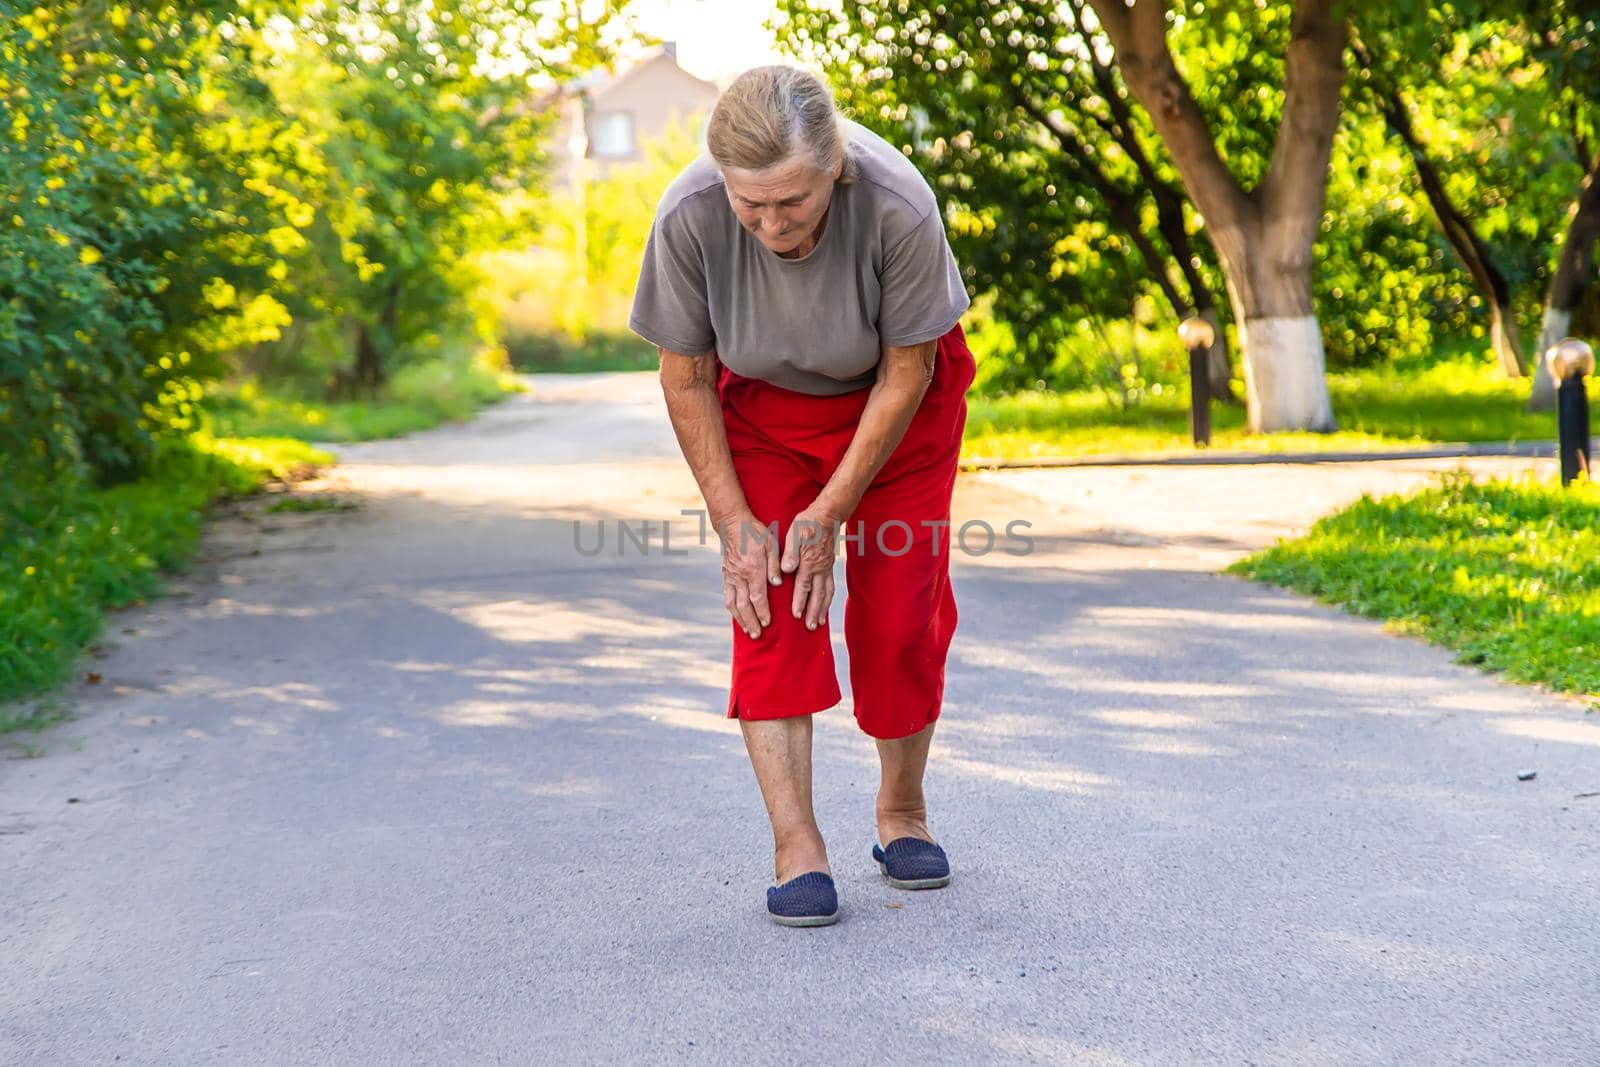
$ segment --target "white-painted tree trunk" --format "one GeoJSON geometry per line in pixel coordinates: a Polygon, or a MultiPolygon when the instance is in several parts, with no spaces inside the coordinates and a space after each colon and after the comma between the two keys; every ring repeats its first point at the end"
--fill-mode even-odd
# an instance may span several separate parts
{"type": "Polygon", "coordinates": [[[1553,411],[1555,406],[1556,385],[1544,360],[1544,354],[1546,350],[1569,334],[1573,317],[1572,311],[1545,306],[1538,344],[1532,356],[1534,364],[1533,383],[1527,411],[1553,411]]]}
{"type": "Polygon", "coordinates": [[[1335,426],[1325,375],[1325,351],[1315,315],[1294,317],[1242,319],[1241,337],[1251,431],[1264,433],[1288,430],[1333,431],[1335,426]]]}

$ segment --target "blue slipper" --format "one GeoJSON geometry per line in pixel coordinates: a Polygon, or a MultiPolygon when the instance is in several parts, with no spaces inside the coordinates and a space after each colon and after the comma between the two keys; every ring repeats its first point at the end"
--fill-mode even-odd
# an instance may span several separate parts
{"type": "Polygon", "coordinates": [[[839,908],[835,883],[829,874],[812,870],[780,885],[769,887],[767,893],[769,915],[775,922],[790,926],[821,926],[838,922],[839,908]]]}
{"type": "Polygon", "coordinates": [[[946,853],[938,844],[913,837],[900,837],[881,848],[875,843],[872,850],[872,856],[892,886],[902,889],[926,889],[943,887],[950,882],[950,870],[946,853]]]}

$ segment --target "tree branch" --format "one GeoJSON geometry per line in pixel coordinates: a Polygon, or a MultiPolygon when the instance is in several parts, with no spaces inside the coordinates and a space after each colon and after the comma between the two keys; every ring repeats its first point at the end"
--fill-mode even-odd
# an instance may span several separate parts
{"type": "Polygon", "coordinates": [[[1159,175],[1135,133],[1132,112],[1111,68],[1101,61],[1085,26],[1083,16],[1084,0],[1069,0],[1066,9],[1072,21],[1073,28],[1088,45],[1089,62],[1095,85],[1107,103],[1112,119],[1111,124],[1099,123],[1105,131],[1130,158],[1150,192],[1157,208],[1158,228],[1172,250],[1174,260],[1190,291],[1194,309],[1204,310],[1216,307],[1216,299],[1194,265],[1194,247],[1185,225],[1183,209],[1184,193],[1159,175]]]}
{"type": "Polygon", "coordinates": [[[1257,210],[1220,157],[1208,125],[1166,46],[1165,0],[1137,0],[1130,9],[1122,0],[1089,0],[1112,44],[1123,78],[1133,96],[1143,106],[1184,179],[1191,198],[1215,234],[1246,230],[1256,219],[1257,210]]]}
{"type": "Polygon", "coordinates": [[[1596,243],[1600,238],[1600,153],[1596,153],[1585,175],[1558,259],[1557,269],[1551,283],[1548,300],[1550,307],[1571,312],[1578,306],[1586,289],[1592,284],[1592,256],[1596,243]]]}
{"type": "Polygon", "coordinates": [[[1344,77],[1343,54],[1347,29],[1343,17],[1333,18],[1332,10],[1339,0],[1303,0],[1295,5],[1286,53],[1283,115],[1267,170],[1257,194],[1270,216],[1292,226],[1299,232],[1282,234],[1285,240],[1309,244],[1313,241],[1324,209],[1325,181],[1338,122],[1340,93],[1344,77]]]}
{"type": "Polygon", "coordinates": [[[1068,158],[1073,161],[1079,174],[1090,184],[1106,203],[1112,216],[1136,247],[1150,272],[1177,315],[1183,316],[1189,307],[1167,274],[1168,260],[1154,245],[1142,229],[1135,195],[1121,188],[1106,175],[1078,136],[1051,116],[1019,87],[1008,84],[1008,90],[1014,104],[1051,135],[1068,158]]]}

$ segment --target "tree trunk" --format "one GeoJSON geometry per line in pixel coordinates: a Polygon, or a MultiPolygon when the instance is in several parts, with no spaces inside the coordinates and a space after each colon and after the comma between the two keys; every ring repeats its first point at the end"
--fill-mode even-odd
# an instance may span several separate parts
{"type": "Polygon", "coordinates": [[[1600,152],[1597,153],[1580,188],[1558,259],[1557,267],[1547,292],[1541,332],[1535,357],[1534,382],[1528,405],[1530,411],[1552,411],[1555,404],[1555,384],[1542,357],[1547,348],[1571,333],[1574,315],[1593,283],[1595,245],[1600,236],[1600,152]]]}
{"type": "Polygon", "coordinates": [[[355,362],[351,375],[351,380],[356,389],[371,395],[380,387],[385,379],[383,363],[380,351],[373,338],[371,329],[363,322],[357,329],[355,352],[355,362]]]}
{"type": "Polygon", "coordinates": [[[1282,224],[1271,230],[1264,223],[1257,226],[1257,234],[1241,234],[1228,242],[1242,251],[1232,253],[1242,259],[1229,274],[1229,291],[1236,322],[1240,324],[1240,345],[1246,356],[1244,363],[1249,428],[1253,433],[1292,430],[1330,432],[1336,428],[1325,376],[1325,351],[1312,304],[1309,242],[1303,242],[1297,226],[1282,224]],[[1234,277],[1243,278],[1244,286],[1234,284],[1234,277]]]}
{"type": "Polygon", "coordinates": [[[1352,41],[1352,51],[1360,64],[1374,74],[1373,91],[1388,127],[1407,150],[1439,227],[1489,306],[1491,344],[1508,378],[1523,377],[1527,368],[1515,316],[1510,285],[1466,215],[1451,200],[1440,175],[1411,122],[1408,108],[1400,91],[1382,80],[1369,51],[1360,40],[1352,41]]]}
{"type": "Polygon", "coordinates": [[[1331,16],[1334,0],[1303,0],[1295,5],[1287,54],[1283,117],[1265,179],[1247,195],[1222,160],[1201,112],[1165,45],[1165,4],[1148,0],[1090,0],[1113,45],[1121,73],[1134,98],[1147,110],[1207,227],[1222,264],[1243,350],[1250,429],[1257,432],[1303,429],[1325,432],[1335,429],[1325,375],[1325,355],[1311,296],[1312,247],[1322,213],[1343,75],[1344,22],[1331,16]]]}
{"type": "Polygon", "coordinates": [[[384,301],[376,326],[370,326],[364,321],[358,322],[355,343],[355,363],[348,378],[358,390],[373,396],[388,380],[384,356],[394,348],[399,314],[400,284],[398,279],[392,279],[384,290],[384,301]]]}

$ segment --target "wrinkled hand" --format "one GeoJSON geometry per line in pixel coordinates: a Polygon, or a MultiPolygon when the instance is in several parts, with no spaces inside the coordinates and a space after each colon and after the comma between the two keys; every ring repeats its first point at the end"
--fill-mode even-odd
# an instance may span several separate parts
{"type": "Polygon", "coordinates": [[[792,607],[794,618],[804,617],[807,628],[814,629],[827,619],[834,591],[834,570],[836,546],[837,518],[814,504],[796,516],[789,528],[781,563],[782,572],[796,575],[792,607]]]}
{"type": "Polygon", "coordinates": [[[781,584],[778,547],[771,528],[762,526],[752,512],[745,513],[717,524],[722,543],[722,566],[726,607],[735,621],[752,638],[758,638],[764,627],[772,625],[767,587],[781,584]]]}

